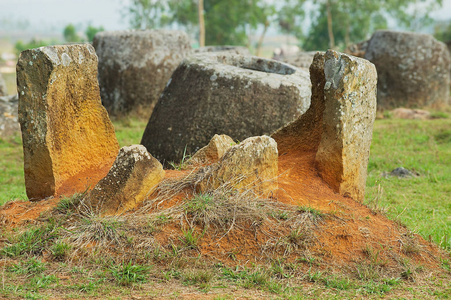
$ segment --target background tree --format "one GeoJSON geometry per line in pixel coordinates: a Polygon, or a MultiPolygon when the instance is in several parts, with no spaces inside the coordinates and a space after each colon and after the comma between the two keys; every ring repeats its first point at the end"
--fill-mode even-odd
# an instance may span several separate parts
{"type": "Polygon", "coordinates": [[[88,25],[88,26],[85,31],[85,34],[89,42],[92,42],[95,35],[97,33],[105,30],[103,26],[97,27],[91,26],[93,25],[88,25]]]}
{"type": "Polygon", "coordinates": [[[69,24],[64,28],[63,33],[63,35],[66,42],[73,43],[78,42],[80,41],[80,37],[77,34],[75,26],[73,24],[69,24]]]}
{"type": "Polygon", "coordinates": [[[166,14],[168,7],[167,2],[163,0],[131,0],[129,4],[125,7],[125,11],[124,16],[128,18],[130,27],[133,29],[150,29],[157,28],[163,25],[166,18],[166,14]]]}
{"type": "MultiPolygon", "coordinates": [[[[299,29],[291,29],[292,25],[282,27],[286,22],[278,22],[282,30],[289,31],[301,40],[302,46],[305,50],[324,50],[328,48],[334,48],[343,49],[353,42],[358,42],[369,37],[371,33],[378,29],[382,29],[387,28],[387,20],[390,18],[397,22],[400,27],[412,30],[418,29],[420,23],[424,27],[430,19],[429,14],[433,9],[441,5],[442,0],[382,0],[378,1],[370,0],[313,0],[308,2],[314,5],[310,19],[312,20],[310,29],[305,37],[299,29]]],[[[283,10],[288,12],[288,17],[293,10],[305,9],[306,0],[291,0],[285,2],[283,10]]],[[[297,15],[298,19],[296,22],[298,27],[303,20],[301,15],[297,15]]]]}
{"type": "MultiPolygon", "coordinates": [[[[205,27],[205,44],[210,45],[249,45],[248,35],[260,25],[264,28],[270,16],[276,12],[270,7],[273,7],[262,0],[203,0],[205,27]]],[[[171,13],[171,22],[184,26],[189,29],[197,27],[199,23],[198,5],[198,1],[186,0],[171,0],[169,3],[169,10],[171,13]]]]}
{"type": "Polygon", "coordinates": [[[434,28],[434,34],[435,38],[443,42],[447,42],[451,41],[451,20],[447,22],[445,22],[437,23],[434,28]]]}

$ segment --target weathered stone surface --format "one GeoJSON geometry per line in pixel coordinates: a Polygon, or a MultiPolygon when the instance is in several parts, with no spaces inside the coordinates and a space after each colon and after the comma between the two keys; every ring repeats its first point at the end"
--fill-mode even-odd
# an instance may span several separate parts
{"type": "Polygon", "coordinates": [[[208,144],[208,145],[202,148],[198,151],[189,159],[188,164],[190,166],[195,166],[215,163],[219,161],[226,152],[226,151],[232,147],[236,144],[233,139],[226,135],[219,135],[215,134],[208,144]]]}
{"type": "Polygon", "coordinates": [[[430,112],[423,110],[417,109],[397,108],[392,111],[393,117],[393,118],[400,119],[411,119],[424,120],[432,118],[430,112]]]}
{"type": "Polygon", "coordinates": [[[149,154],[144,146],[140,145],[134,145],[121,148],[117,157],[106,177],[99,181],[92,191],[85,197],[84,203],[93,209],[93,211],[102,215],[119,215],[129,210],[137,207],[143,200],[153,192],[164,177],[165,173],[161,164],[153,157],[149,154]]]}
{"type": "Polygon", "coordinates": [[[0,75],[0,96],[4,96],[8,95],[7,88],[6,89],[6,84],[1,74],[0,75]]]}
{"type": "Polygon", "coordinates": [[[186,146],[186,154],[192,154],[205,145],[214,134],[226,134],[235,140],[242,140],[250,136],[256,136],[270,133],[303,114],[310,105],[311,84],[307,72],[279,62],[251,56],[219,55],[205,53],[187,58],[180,64],[158,102],[146,128],[141,142],[159,161],[181,161],[186,146]]]}
{"type": "Polygon", "coordinates": [[[138,31],[123,31],[101,32],[96,34],[93,43],[99,58],[99,80],[101,96],[103,104],[111,115],[122,115],[133,111],[146,117],[150,116],[153,108],[171,75],[185,56],[190,55],[192,51],[188,35],[180,31],[158,30],[142,30],[138,31]]]}
{"type": "Polygon", "coordinates": [[[288,55],[282,55],[277,59],[285,63],[295,66],[299,68],[309,69],[310,66],[316,53],[316,51],[311,51],[309,52],[298,52],[294,54],[288,55]]]}
{"type": "Polygon", "coordinates": [[[317,53],[310,68],[310,72],[312,83],[312,102],[308,111],[297,120],[275,132],[272,136],[278,144],[279,153],[284,153],[290,151],[298,151],[299,155],[305,152],[316,153],[315,162],[320,175],[330,187],[341,194],[359,201],[363,201],[372,130],[376,112],[376,85],[377,77],[374,65],[365,60],[328,50],[327,54],[317,53]]]}
{"type": "Polygon", "coordinates": [[[20,131],[20,127],[18,119],[18,94],[11,96],[6,96],[0,97],[0,138],[5,138],[11,136],[20,131]]]}
{"type": "Polygon", "coordinates": [[[207,47],[203,47],[196,49],[194,49],[194,53],[202,53],[209,52],[207,53],[216,52],[224,52],[232,54],[245,55],[251,55],[248,48],[241,46],[205,46],[207,47]]]}
{"type": "Polygon", "coordinates": [[[251,189],[257,194],[264,197],[272,196],[278,188],[277,180],[278,172],[278,156],[277,143],[271,138],[267,136],[249,137],[239,144],[229,149],[218,163],[212,165],[199,170],[202,180],[198,183],[198,187],[202,193],[219,187],[223,185],[231,185],[240,190],[246,190],[251,189]]]}
{"type": "Polygon", "coordinates": [[[88,187],[96,184],[108,171],[117,154],[119,148],[113,127],[106,111],[101,104],[97,79],[97,57],[92,45],[51,46],[21,52],[17,66],[17,77],[19,97],[19,121],[21,125],[24,154],[25,183],[28,197],[32,199],[85,191],[88,187]]]}
{"type": "Polygon", "coordinates": [[[324,87],[324,92],[326,104],[323,116],[323,131],[316,156],[316,161],[320,176],[334,189],[341,194],[363,202],[367,173],[367,169],[372,133],[376,112],[376,96],[377,74],[374,65],[366,60],[338,53],[334,51],[327,51],[325,58],[324,72],[326,81],[324,87]]]}
{"type": "Polygon", "coordinates": [[[399,107],[416,108],[428,105],[439,105],[449,103],[450,69],[450,57],[445,44],[434,39],[431,35],[406,32],[382,31],[376,31],[369,41],[364,58],[369,60],[376,66],[378,74],[378,109],[391,109],[399,107]]]}

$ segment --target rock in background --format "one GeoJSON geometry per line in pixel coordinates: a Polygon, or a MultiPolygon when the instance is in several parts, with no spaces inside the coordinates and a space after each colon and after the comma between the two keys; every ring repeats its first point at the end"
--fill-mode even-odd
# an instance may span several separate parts
{"type": "Polygon", "coordinates": [[[214,134],[228,134],[232,139],[241,141],[248,137],[268,134],[297,118],[305,112],[310,104],[311,87],[309,75],[306,71],[275,61],[252,56],[218,55],[205,53],[186,58],[175,71],[167,87],[160,98],[148,123],[141,142],[160,162],[181,161],[186,148],[186,154],[192,154],[207,144],[214,134]]]}
{"type": "Polygon", "coordinates": [[[122,31],[100,32],[95,35],[93,43],[99,60],[99,80],[102,102],[111,115],[123,115],[133,111],[145,117],[149,117],[156,102],[173,72],[185,56],[190,55],[192,51],[188,35],[181,31],[159,30],[141,30],[137,31],[122,31]]]}
{"type": "Polygon", "coordinates": [[[43,47],[22,52],[17,63],[17,77],[19,97],[19,120],[21,125],[24,155],[25,184],[28,197],[41,199],[51,196],[72,194],[76,192],[84,192],[89,186],[93,186],[106,175],[119,150],[113,126],[105,109],[101,104],[97,76],[97,57],[94,49],[90,44],[57,46],[43,47]]]}
{"type": "Polygon", "coordinates": [[[4,80],[1,74],[0,75],[0,96],[7,96],[8,94],[5,81],[4,80]]]}
{"type": "Polygon", "coordinates": [[[11,136],[20,131],[20,127],[18,119],[18,94],[11,96],[6,96],[0,97],[0,138],[6,138],[11,136]]]}
{"type": "Polygon", "coordinates": [[[134,145],[121,148],[117,157],[106,177],[102,179],[84,199],[84,204],[91,208],[93,212],[102,215],[119,215],[131,209],[135,208],[141,203],[153,192],[164,177],[165,173],[161,164],[153,157],[149,154],[144,146],[140,145],[134,145]]]}
{"type": "Polygon", "coordinates": [[[407,32],[378,31],[373,34],[368,43],[364,58],[372,62],[376,67],[378,74],[378,109],[391,109],[399,107],[416,108],[428,105],[434,105],[438,106],[449,103],[450,75],[450,56],[445,44],[434,39],[431,35],[407,32]]]}
{"type": "Polygon", "coordinates": [[[282,55],[276,59],[278,60],[296,67],[305,69],[309,69],[310,66],[317,51],[310,51],[308,52],[298,52],[294,54],[286,55],[282,55]]]}

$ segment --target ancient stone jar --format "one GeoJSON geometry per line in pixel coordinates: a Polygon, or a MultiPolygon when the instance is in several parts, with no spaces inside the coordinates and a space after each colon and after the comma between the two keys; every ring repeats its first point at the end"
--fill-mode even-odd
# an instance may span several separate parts
{"type": "Polygon", "coordinates": [[[153,107],[171,75],[183,58],[191,53],[190,39],[186,33],[180,31],[158,30],[141,30],[139,31],[121,31],[101,32],[96,35],[93,42],[99,61],[99,81],[102,103],[111,115],[122,115],[134,111],[146,117],[150,116],[153,107]]]}
{"type": "Polygon", "coordinates": [[[235,140],[241,141],[248,137],[268,134],[294,120],[304,113],[310,105],[311,85],[308,72],[277,61],[248,56],[203,53],[186,58],[175,71],[159,100],[149,121],[141,142],[156,158],[163,162],[180,161],[187,154],[192,154],[207,144],[215,134],[226,134],[235,140]]]}
{"type": "Polygon", "coordinates": [[[241,46],[205,46],[207,47],[203,47],[196,49],[194,49],[194,53],[202,53],[209,52],[207,53],[218,52],[224,52],[232,54],[246,55],[250,55],[248,48],[241,46]]]}
{"type": "Polygon", "coordinates": [[[372,62],[376,67],[378,75],[378,89],[377,93],[378,109],[390,109],[400,107],[416,108],[428,105],[437,105],[449,103],[450,57],[446,45],[434,39],[431,35],[406,32],[382,31],[377,31],[371,38],[368,43],[364,58],[372,62]]]}

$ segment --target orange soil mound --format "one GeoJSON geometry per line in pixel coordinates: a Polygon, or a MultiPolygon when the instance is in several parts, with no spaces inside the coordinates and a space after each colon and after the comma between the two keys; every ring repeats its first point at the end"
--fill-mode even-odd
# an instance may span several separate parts
{"type": "MultiPolygon", "coordinates": [[[[313,237],[312,243],[308,247],[308,253],[313,256],[320,257],[323,261],[341,265],[358,262],[367,257],[369,248],[380,252],[380,260],[386,260],[387,264],[395,264],[401,258],[407,256],[418,263],[436,267],[439,263],[440,251],[436,245],[426,241],[417,235],[409,235],[408,230],[362,204],[333,192],[320,178],[314,165],[314,153],[301,150],[281,153],[279,160],[279,191],[277,200],[285,204],[308,207],[318,210],[327,216],[319,226],[311,229],[313,237]],[[412,243],[416,250],[406,254],[406,243],[412,243]]],[[[221,235],[204,234],[198,246],[198,250],[203,256],[218,259],[227,263],[234,259],[242,262],[249,261],[257,261],[269,253],[262,253],[262,246],[274,237],[287,236],[290,232],[289,228],[274,228],[267,224],[263,223],[256,232],[242,226],[237,226],[226,235],[221,235]]],[[[59,201],[58,197],[38,202],[11,202],[0,208],[0,224],[17,225],[25,221],[37,219],[41,213],[52,209],[59,201]]],[[[154,237],[162,244],[167,244],[171,241],[180,241],[181,233],[181,225],[174,223],[168,223],[154,237]]],[[[165,209],[180,203],[191,191],[185,190],[169,201],[165,201],[159,209],[165,209]]],[[[166,170],[166,178],[172,180],[179,180],[185,177],[191,171],[182,171],[166,170]]],[[[255,226],[248,223],[249,227],[255,226]]]]}

